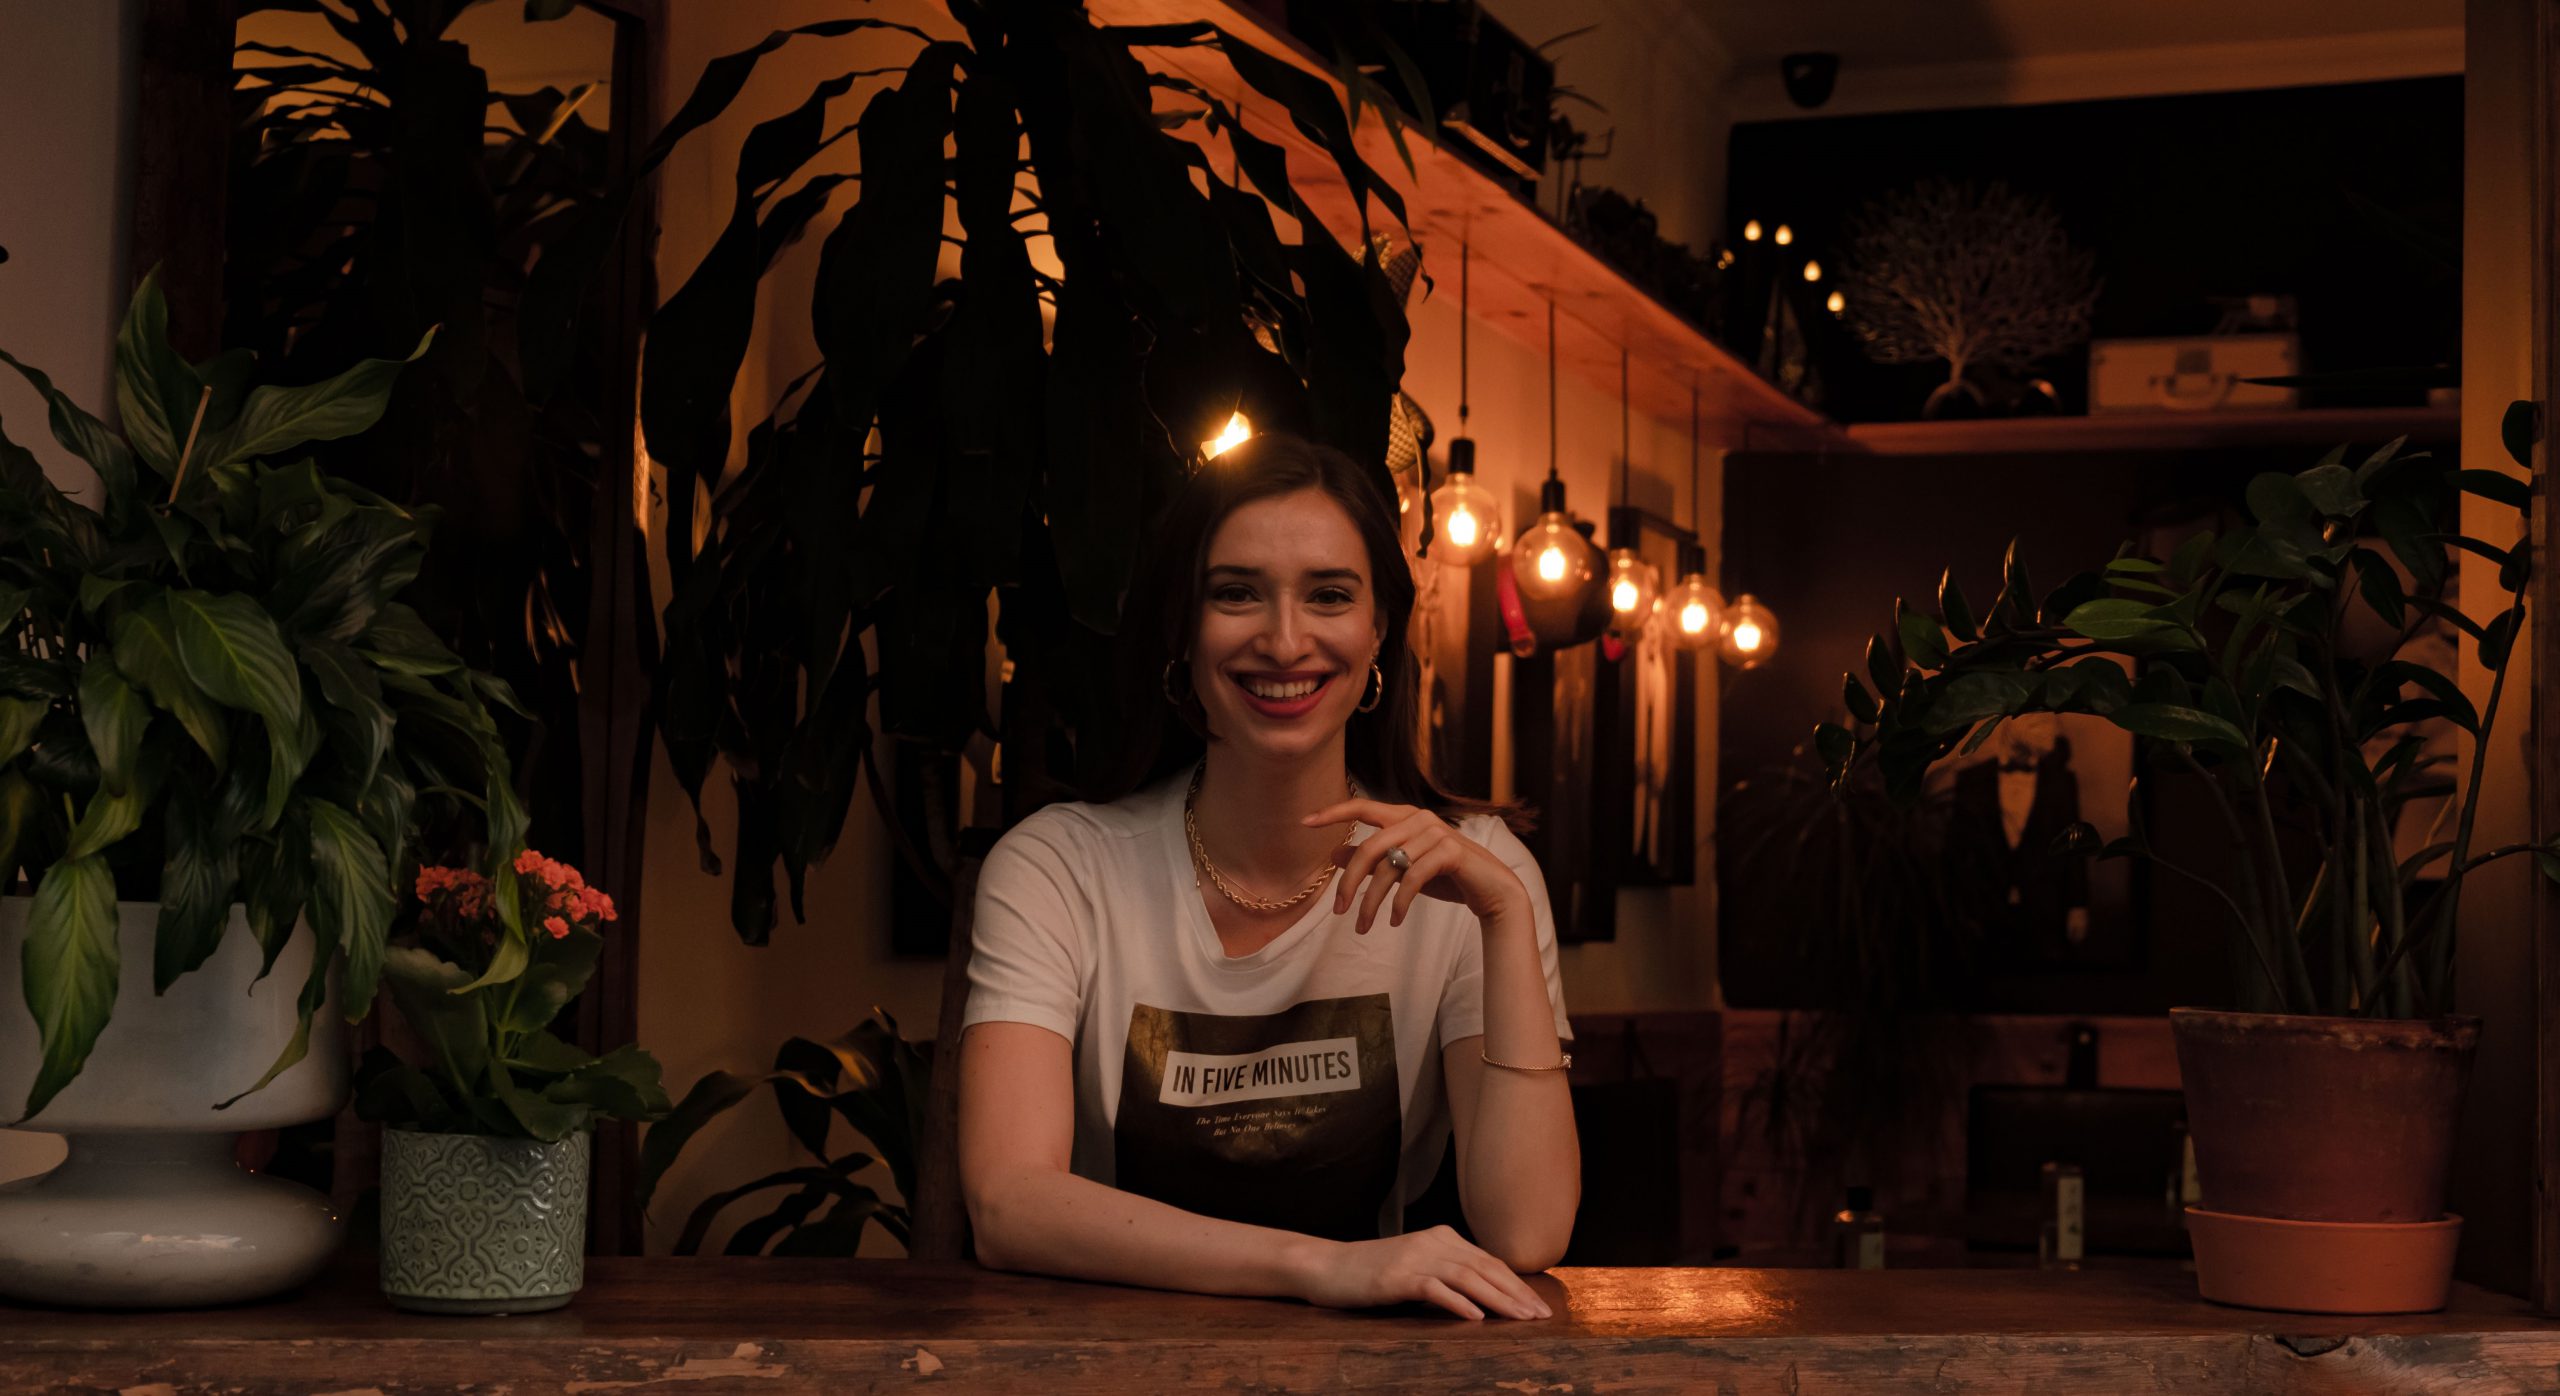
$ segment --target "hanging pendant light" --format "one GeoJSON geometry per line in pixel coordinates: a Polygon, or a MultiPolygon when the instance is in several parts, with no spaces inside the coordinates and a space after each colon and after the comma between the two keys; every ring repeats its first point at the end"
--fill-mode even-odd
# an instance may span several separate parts
{"type": "Polygon", "coordinates": [[[1719,652],[1724,662],[1735,669],[1749,670],[1766,663],[1777,650],[1779,631],[1776,617],[1750,593],[1744,593],[1735,600],[1719,627],[1719,652]]]}
{"type": "Polygon", "coordinates": [[[1576,594],[1592,580],[1591,551],[1587,539],[1575,529],[1566,508],[1565,487],[1557,472],[1556,377],[1554,306],[1551,298],[1548,305],[1550,462],[1548,475],[1541,487],[1539,517],[1516,541],[1511,555],[1517,585],[1524,594],[1544,600],[1576,594]]]}
{"type": "Polygon", "coordinates": [[[1432,495],[1431,506],[1439,520],[1443,549],[1439,560],[1459,566],[1473,566],[1494,555],[1504,534],[1500,498],[1475,477],[1475,443],[1467,436],[1468,406],[1468,323],[1471,250],[1462,241],[1460,351],[1460,400],[1458,408],[1458,434],[1449,442],[1447,481],[1432,495]]]}
{"type": "MultiPolygon", "coordinates": [[[[1693,540],[1682,544],[1680,560],[1681,580],[1665,599],[1664,608],[1672,618],[1672,640],[1683,649],[1702,650],[1719,642],[1719,629],[1726,607],[1724,599],[1706,577],[1706,553],[1703,544],[1693,540]]],[[[1700,471],[1698,390],[1693,379],[1691,399],[1690,448],[1693,478],[1691,524],[1693,536],[1699,531],[1703,508],[1703,489],[1700,471]]]]}
{"type": "Polygon", "coordinates": [[[1631,448],[1628,355],[1623,343],[1621,347],[1621,435],[1619,507],[1610,512],[1608,566],[1612,629],[1624,639],[1634,639],[1651,620],[1659,601],[1659,569],[1644,559],[1637,547],[1639,529],[1631,497],[1631,448]]]}

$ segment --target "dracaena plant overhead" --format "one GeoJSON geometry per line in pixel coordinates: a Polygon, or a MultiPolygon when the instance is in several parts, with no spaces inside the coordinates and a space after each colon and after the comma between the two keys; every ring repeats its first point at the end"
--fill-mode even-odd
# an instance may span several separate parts
{"type": "MultiPolygon", "coordinates": [[[[2226,874],[2164,859],[2142,830],[2103,846],[2085,824],[2066,834],[2056,856],[2140,857],[2209,889],[2239,939],[2243,1006],[2279,1012],[2406,1017],[2451,1011],[2455,936],[2465,876],[2496,860],[2529,855],[2560,881],[2560,849],[2521,843],[2483,849],[2475,838],[2481,785],[2533,565],[2528,540],[2504,548],[2457,529],[2462,495],[2523,511],[2532,498],[2527,480],[2404,452],[2396,441],[2351,464],[2342,449],[2300,474],[2262,473],[2246,487],[2249,522],[2226,533],[2198,532],[2166,559],[2125,554],[2040,596],[2014,543],[1995,599],[1977,611],[1948,576],[1935,613],[1897,603],[1894,629],[1869,641],[1866,673],[1843,680],[1851,726],[1822,725],[1816,741],[1836,778],[1869,761],[1906,797],[1924,788],[1939,759],[1980,746],[2001,721],[2034,711],[2099,715],[2143,741],[2153,765],[2188,774],[2210,794],[2215,825],[2234,853],[2226,874]],[[2472,744],[2470,765],[2426,846],[2402,857],[2393,836],[2409,800],[2448,790],[2418,728],[2448,722],[2472,744]],[[2443,624],[2466,636],[2490,686],[2477,704],[2451,677],[2402,653],[2426,627],[2443,624]],[[2459,552],[2493,563],[2500,595],[2448,599],[2459,552]],[[2369,612],[2389,637],[2376,649],[2349,639],[2355,612],[2369,612]],[[2306,833],[2318,865],[2287,857],[2286,829],[2306,833]]],[[[2533,408],[2511,407],[2504,436],[2510,454],[2529,469],[2533,408]]]]}
{"type": "Polygon", "coordinates": [[[0,886],[33,890],[18,955],[44,1054],[23,1113],[31,1117],[76,1076],[117,1005],[119,900],[158,902],[152,982],[161,991],[213,954],[238,904],[270,970],[299,924],[317,939],[294,1036],[251,1093],[302,1058],[333,965],[344,965],[344,1011],[352,1022],[368,1011],[383,963],[397,877],[413,859],[414,831],[486,815],[488,841],[503,851],[521,843],[523,821],[490,705],[514,702],[503,686],[466,668],[400,598],[425,557],[429,520],[317,469],[302,450],[371,426],[402,364],[374,359],[310,386],[255,386],[245,351],[190,364],[169,346],[166,305],[148,277],[134,297],[115,346],[117,433],[57,389],[42,371],[0,353],[44,398],[53,438],[96,471],[97,487],[78,498],[55,487],[29,452],[0,434],[0,886]]]}
{"type": "MultiPolygon", "coordinates": [[[[903,65],[833,75],[745,138],[725,226],[649,326],[641,418],[650,455],[666,471],[663,546],[671,583],[657,711],[674,770],[695,802],[717,763],[737,786],[732,919],[743,939],[762,943],[777,918],[776,864],[799,914],[806,871],[837,842],[857,789],[882,786],[871,752],[879,736],[956,754],[977,738],[1000,743],[1008,819],[1073,793],[1106,757],[1116,725],[1107,654],[1147,519],[1234,410],[1381,463],[1408,327],[1372,238],[1346,250],[1299,197],[1280,146],[1244,126],[1231,104],[1141,61],[1147,51],[1212,46],[1326,152],[1364,217],[1372,199],[1401,220],[1402,202],[1353,147],[1351,112],[1328,83],[1204,25],[1097,27],[1078,4],[950,0],[950,38],[866,18],[788,29],[710,64],[658,147],[722,111],[773,48],[863,31],[916,45],[903,65]],[[760,278],[778,252],[822,221],[845,194],[819,249],[810,309],[818,360],[745,435],[743,463],[731,472],[731,398],[755,327],[760,278]],[[999,715],[989,709],[984,661],[991,595],[1010,670],[999,715]],[[823,153],[849,131],[859,150],[859,179],[823,153]]],[[[717,869],[707,825],[697,830],[706,865],[717,869]]],[[[1350,90],[1375,96],[1356,68],[1350,90]]]]}

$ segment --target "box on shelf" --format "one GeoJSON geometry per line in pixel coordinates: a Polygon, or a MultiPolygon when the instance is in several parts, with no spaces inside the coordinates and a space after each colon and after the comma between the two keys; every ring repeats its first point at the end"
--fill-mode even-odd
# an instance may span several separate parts
{"type": "Polygon", "coordinates": [[[2299,404],[2295,389],[2251,383],[2244,379],[2294,375],[2300,372],[2299,336],[2286,333],[2099,340],[2091,345],[2089,376],[2089,411],[2094,414],[2193,411],[2291,409],[2299,404]]]}

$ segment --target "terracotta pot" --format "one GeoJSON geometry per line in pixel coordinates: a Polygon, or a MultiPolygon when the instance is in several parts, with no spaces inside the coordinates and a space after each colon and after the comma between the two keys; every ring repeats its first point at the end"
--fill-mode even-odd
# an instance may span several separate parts
{"type": "Polygon", "coordinates": [[[2204,1207],[2222,1213],[2306,1221],[2397,1224],[2434,1222],[2442,1218],[2450,1151],[2480,1024],[2474,1016],[2418,1021],[2239,1013],[2181,1008],[2170,1011],[2204,1207]]]}

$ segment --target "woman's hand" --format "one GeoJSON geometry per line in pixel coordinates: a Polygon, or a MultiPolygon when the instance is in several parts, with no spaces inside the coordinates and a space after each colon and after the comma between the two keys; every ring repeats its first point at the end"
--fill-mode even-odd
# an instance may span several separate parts
{"type": "Polygon", "coordinates": [[[1417,893],[1465,905],[1485,922],[1522,909],[1528,896],[1517,874],[1486,848],[1462,834],[1440,815],[1411,806],[1354,798],[1329,805],[1301,821],[1313,826],[1348,819],[1376,826],[1380,831],[1350,848],[1337,847],[1332,857],[1344,870],[1336,884],[1334,911],[1341,914],[1366,879],[1356,930],[1366,934],[1387,894],[1394,893],[1390,925],[1400,924],[1417,893]],[[1401,847],[1411,862],[1402,872],[1384,861],[1388,850],[1401,847]]]}
{"type": "Polygon", "coordinates": [[[1443,1225],[1370,1241],[1325,1243],[1304,1273],[1298,1296],[1316,1305],[1331,1308],[1357,1308],[1417,1301],[1432,1303],[1475,1321],[1491,1312],[1514,1318],[1552,1318],[1552,1309],[1506,1264],[1462,1238],[1453,1228],[1443,1225]]]}

